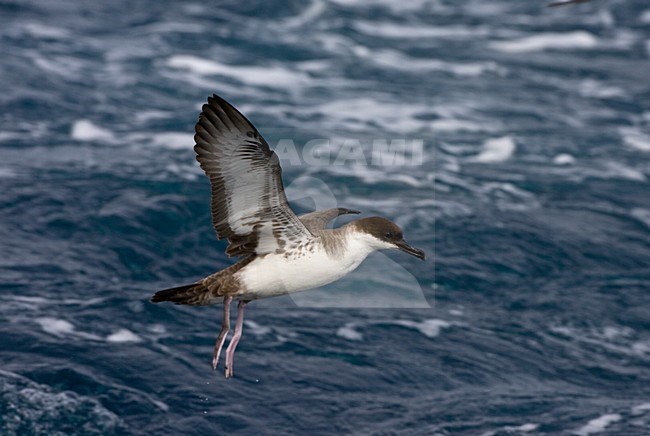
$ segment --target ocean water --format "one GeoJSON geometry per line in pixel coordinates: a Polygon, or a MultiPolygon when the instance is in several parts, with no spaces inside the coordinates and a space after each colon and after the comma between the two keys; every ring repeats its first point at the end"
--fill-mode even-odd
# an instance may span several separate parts
{"type": "Polygon", "coordinates": [[[0,0],[0,434],[329,434],[516,435],[577,434],[649,435],[650,427],[650,6],[645,0],[603,0],[548,10],[542,1],[377,1],[343,0],[220,2],[33,0],[0,0]],[[149,304],[148,299],[155,290],[190,282],[231,264],[210,225],[208,182],[194,161],[192,133],[202,102],[216,92],[240,108],[281,153],[285,184],[297,210],[338,205],[389,217],[402,226],[410,243],[428,252],[426,263],[400,253],[376,254],[354,275],[323,291],[253,303],[249,307],[232,380],[210,369],[212,347],[220,326],[221,308],[149,304]],[[374,140],[421,144],[404,164],[386,165],[368,158],[374,140]],[[304,152],[312,139],[328,139],[323,148],[338,157],[351,137],[362,154],[328,164],[307,163],[304,152]]]}

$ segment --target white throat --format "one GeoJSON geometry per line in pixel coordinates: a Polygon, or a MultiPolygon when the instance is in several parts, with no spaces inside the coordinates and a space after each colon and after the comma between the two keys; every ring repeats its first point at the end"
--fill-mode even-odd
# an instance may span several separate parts
{"type": "Polygon", "coordinates": [[[371,253],[378,250],[385,249],[395,248],[393,244],[381,240],[370,234],[356,229],[354,229],[346,235],[348,250],[354,252],[358,255],[363,255],[364,258],[371,253]]]}

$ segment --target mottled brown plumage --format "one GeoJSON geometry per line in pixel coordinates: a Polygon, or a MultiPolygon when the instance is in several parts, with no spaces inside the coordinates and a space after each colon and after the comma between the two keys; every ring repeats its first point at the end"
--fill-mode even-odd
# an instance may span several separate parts
{"type": "Polygon", "coordinates": [[[241,284],[234,274],[250,263],[254,258],[254,256],[248,256],[231,266],[215,273],[193,284],[171,288],[159,291],[149,300],[154,303],[168,301],[178,304],[185,305],[208,305],[221,302],[224,296],[236,294],[241,288],[241,284]]]}

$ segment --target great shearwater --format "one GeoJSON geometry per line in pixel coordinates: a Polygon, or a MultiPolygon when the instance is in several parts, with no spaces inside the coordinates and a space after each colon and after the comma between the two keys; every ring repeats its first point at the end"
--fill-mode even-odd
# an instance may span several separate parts
{"type": "Polygon", "coordinates": [[[230,328],[230,303],[238,299],[238,311],[234,334],[226,350],[225,369],[226,379],[233,375],[234,352],[242,333],[244,312],[247,303],[253,300],[307,290],[333,282],[357,268],[368,255],[376,250],[396,248],[424,260],[426,255],[422,250],[412,247],[404,241],[402,231],[397,225],[382,217],[371,217],[354,220],[339,228],[326,229],[326,224],[339,215],[361,213],[347,208],[336,208],[312,212],[298,217],[288,204],[281,178],[281,169],[278,158],[254,126],[233,106],[217,95],[213,95],[203,107],[194,133],[196,158],[210,180],[212,193],[211,204],[213,226],[219,239],[228,239],[227,255],[243,257],[238,262],[195,283],[159,291],[150,300],[155,303],[165,301],[187,305],[207,305],[223,302],[223,321],[214,349],[212,364],[213,371],[217,367],[221,351],[230,328]]]}

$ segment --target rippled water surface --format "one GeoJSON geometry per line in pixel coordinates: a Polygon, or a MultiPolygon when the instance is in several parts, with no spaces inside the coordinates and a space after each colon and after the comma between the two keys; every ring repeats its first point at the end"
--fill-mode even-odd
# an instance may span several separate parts
{"type": "Polygon", "coordinates": [[[549,9],[540,1],[378,1],[343,0],[223,2],[32,0],[0,0],[0,256],[0,434],[141,434],[302,433],[515,435],[520,434],[650,434],[650,4],[642,0],[613,0],[549,9]],[[299,211],[331,203],[387,216],[403,227],[410,243],[429,252],[426,263],[400,253],[378,254],[352,276],[323,292],[250,304],[233,380],[209,370],[212,346],[220,324],[220,308],[153,305],[146,300],[156,290],[193,281],[230,264],[210,225],[208,182],[194,161],[192,132],[202,101],[216,91],[245,112],[274,146],[290,138],[300,158],[282,152],[285,184],[299,211]],[[304,145],[314,138],[331,138],[330,152],[345,138],[357,138],[366,155],[374,139],[422,140],[422,153],[414,165],[380,165],[357,157],[334,166],[305,163],[304,145]]]}

